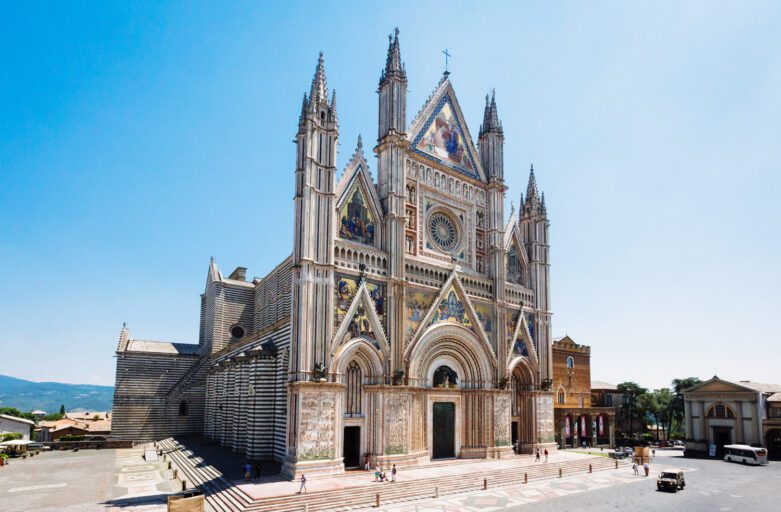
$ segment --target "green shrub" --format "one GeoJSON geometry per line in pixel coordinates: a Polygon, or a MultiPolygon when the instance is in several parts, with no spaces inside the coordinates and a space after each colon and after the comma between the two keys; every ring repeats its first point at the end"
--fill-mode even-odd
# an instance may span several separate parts
{"type": "Polygon", "coordinates": [[[21,439],[23,438],[23,434],[15,432],[12,432],[4,434],[0,437],[0,442],[5,442],[5,441],[21,439]]]}

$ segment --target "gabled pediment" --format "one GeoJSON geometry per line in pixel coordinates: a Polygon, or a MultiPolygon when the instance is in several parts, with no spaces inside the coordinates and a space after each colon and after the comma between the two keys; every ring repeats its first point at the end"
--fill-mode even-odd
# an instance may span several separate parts
{"type": "Polygon", "coordinates": [[[372,180],[362,148],[360,137],[356,150],[346,168],[336,188],[337,206],[337,236],[342,239],[366,245],[378,246],[382,222],[382,213],[381,204],[372,180]]]}
{"type": "Polygon", "coordinates": [[[445,78],[430,97],[408,130],[411,151],[452,169],[471,178],[485,181],[485,175],[481,167],[479,158],[451,83],[445,78]]]}
{"type": "Polygon", "coordinates": [[[340,345],[353,339],[360,338],[369,342],[384,354],[389,357],[388,342],[380,319],[376,311],[376,306],[370,295],[365,279],[359,285],[352,302],[331,343],[331,352],[335,351],[340,345]]]}
{"type": "Polygon", "coordinates": [[[539,362],[535,347],[531,337],[525,314],[521,311],[512,337],[510,346],[508,348],[508,363],[512,360],[518,357],[527,357],[530,361],[535,369],[538,367],[539,362]]]}
{"type": "Polygon", "coordinates": [[[529,263],[527,254],[521,242],[521,238],[520,227],[514,217],[508,224],[505,232],[504,241],[504,248],[507,253],[506,260],[507,281],[518,284],[525,285],[525,271],[528,267],[529,263]]]}
{"type": "Polygon", "coordinates": [[[470,330],[482,343],[491,355],[496,355],[485,332],[482,324],[462,284],[454,270],[444,284],[413,337],[405,350],[405,357],[408,357],[417,340],[431,327],[448,324],[460,326],[470,330]]]}
{"type": "Polygon", "coordinates": [[[709,380],[694,386],[684,391],[684,393],[718,392],[756,392],[756,390],[728,381],[720,379],[715,376],[709,380]]]}

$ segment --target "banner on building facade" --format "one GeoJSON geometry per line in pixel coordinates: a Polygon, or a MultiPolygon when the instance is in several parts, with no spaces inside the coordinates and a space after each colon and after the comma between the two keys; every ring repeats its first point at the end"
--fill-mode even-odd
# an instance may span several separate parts
{"type": "Polygon", "coordinates": [[[580,430],[581,428],[580,435],[585,437],[587,432],[586,427],[586,419],[585,415],[581,415],[580,430]]]}
{"type": "Polygon", "coordinates": [[[565,437],[571,437],[571,433],[570,416],[566,416],[565,419],[565,437]]]}
{"type": "Polygon", "coordinates": [[[604,426],[603,417],[601,414],[598,419],[599,423],[599,427],[598,430],[600,436],[604,436],[604,426]]]}

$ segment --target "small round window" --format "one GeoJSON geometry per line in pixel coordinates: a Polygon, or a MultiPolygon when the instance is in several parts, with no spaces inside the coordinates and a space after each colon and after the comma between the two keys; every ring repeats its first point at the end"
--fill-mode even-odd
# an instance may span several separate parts
{"type": "Polygon", "coordinates": [[[233,339],[240,339],[244,337],[245,335],[245,331],[243,327],[239,325],[236,325],[232,327],[231,326],[230,333],[233,339]]]}

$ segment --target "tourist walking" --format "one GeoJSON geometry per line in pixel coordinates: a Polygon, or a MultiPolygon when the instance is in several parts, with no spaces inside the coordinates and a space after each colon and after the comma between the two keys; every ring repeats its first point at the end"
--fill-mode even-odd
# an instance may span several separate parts
{"type": "Polygon", "coordinates": [[[248,463],[246,463],[244,467],[244,471],[245,481],[250,481],[251,471],[251,465],[248,461],[248,463]]]}
{"type": "Polygon", "coordinates": [[[378,482],[379,480],[379,467],[377,467],[376,469],[375,467],[374,478],[374,482],[378,482]]]}
{"type": "Polygon", "coordinates": [[[540,452],[539,448],[536,449],[535,462],[539,462],[540,460],[540,452]]]}
{"type": "Polygon", "coordinates": [[[368,471],[370,470],[370,457],[369,453],[367,453],[364,455],[365,459],[365,470],[368,471]]]}
{"type": "Polygon", "coordinates": [[[643,465],[644,472],[646,477],[649,477],[650,467],[647,461],[643,465]]]}
{"type": "Polygon", "coordinates": [[[255,481],[260,481],[261,473],[261,466],[259,462],[255,463],[253,479],[255,481]]]}
{"type": "Polygon", "coordinates": [[[300,481],[300,486],[299,490],[296,494],[306,493],[307,489],[306,488],[306,482],[307,480],[304,474],[302,473],[300,481]]]}
{"type": "Polygon", "coordinates": [[[396,475],[397,471],[396,466],[397,465],[393,464],[391,472],[391,481],[394,482],[396,481],[396,475]]]}
{"type": "Polygon", "coordinates": [[[544,452],[545,459],[545,463],[549,462],[548,461],[548,459],[549,453],[547,449],[545,449],[544,452]]]}
{"type": "Polygon", "coordinates": [[[633,466],[632,466],[634,474],[637,475],[639,475],[638,466],[637,462],[633,462],[633,466]]]}

